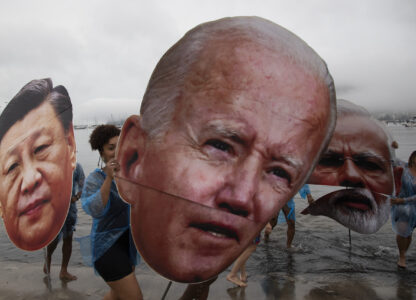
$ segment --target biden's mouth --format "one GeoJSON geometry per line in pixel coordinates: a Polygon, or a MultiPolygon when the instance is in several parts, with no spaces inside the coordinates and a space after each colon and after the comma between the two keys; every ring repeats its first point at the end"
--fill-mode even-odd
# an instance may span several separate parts
{"type": "Polygon", "coordinates": [[[191,227],[195,228],[212,235],[213,236],[218,238],[235,239],[239,243],[239,239],[238,234],[236,229],[226,224],[223,224],[215,222],[210,222],[208,223],[191,223],[190,226],[191,227]]]}

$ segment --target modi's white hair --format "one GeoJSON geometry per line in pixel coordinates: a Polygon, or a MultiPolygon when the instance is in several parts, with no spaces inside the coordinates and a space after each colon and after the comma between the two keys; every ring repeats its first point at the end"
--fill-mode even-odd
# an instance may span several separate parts
{"type": "Polygon", "coordinates": [[[334,83],[325,62],[321,59],[317,53],[302,40],[291,32],[272,22],[258,17],[235,17],[231,18],[225,18],[199,25],[188,32],[164,54],[153,71],[144,95],[140,111],[142,128],[151,138],[163,133],[168,127],[175,111],[175,104],[181,95],[187,74],[192,71],[193,65],[198,61],[202,50],[214,40],[222,40],[227,41],[235,39],[244,40],[258,44],[289,59],[294,63],[303,67],[306,71],[323,80],[329,90],[331,112],[328,130],[322,149],[328,144],[336,122],[336,99],[334,83]]]}

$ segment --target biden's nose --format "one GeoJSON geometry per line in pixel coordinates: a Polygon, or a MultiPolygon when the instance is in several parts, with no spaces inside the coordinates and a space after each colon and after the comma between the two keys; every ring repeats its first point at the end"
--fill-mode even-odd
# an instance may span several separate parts
{"type": "Polygon", "coordinates": [[[254,211],[256,198],[259,191],[260,178],[261,174],[261,169],[255,159],[251,159],[235,166],[232,172],[226,176],[224,187],[221,189],[216,198],[216,206],[231,213],[244,217],[252,217],[254,211]]]}

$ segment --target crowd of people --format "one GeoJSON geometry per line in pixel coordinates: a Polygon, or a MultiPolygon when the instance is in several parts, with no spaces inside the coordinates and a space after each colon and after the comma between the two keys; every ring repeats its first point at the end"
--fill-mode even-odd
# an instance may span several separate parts
{"type": "Polygon", "coordinates": [[[328,216],[354,231],[367,234],[376,232],[388,219],[390,212],[399,250],[398,267],[406,268],[406,255],[416,223],[416,151],[410,155],[408,164],[396,160],[391,134],[364,109],[345,100],[336,100],[335,86],[325,62],[301,39],[278,25],[257,17],[237,17],[222,19],[197,26],[170,48],[158,63],[151,77],[142,102],[139,115],[131,115],[120,129],[112,125],[99,125],[92,131],[89,141],[92,149],[99,152],[99,166],[86,178],[75,157],[76,149],[72,120],[72,103],[64,86],[53,87],[51,79],[35,80],[23,87],[0,116],[0,208],[10,239],[20,248],[33,251],[48,246],[43,272],[50,274],[52,255],[63,238],[60,278],[66,281],[78,279],[68,269],[76,220],[76,202],[80,201],[85,212],[92,217],[91,242],[92,265],[110,289],[103,299],[142,299],[142,292],[135,274],[135,267],[142,257],[151,268],[168,279],[190,284],[181,299],[206,298],[211,283],[234,262],[226,279],[239,286],[247,286],[245,264],[260,242],[263,228],[267,239],[278,220],[279,210],[288,225],[286,247],[291,248],[295,233],[295,209],[294,196],[298,191],[310,206],[301,213],[328,216]],[[307,184],[339,186],[344,188],[315,200],[307,184]]]}

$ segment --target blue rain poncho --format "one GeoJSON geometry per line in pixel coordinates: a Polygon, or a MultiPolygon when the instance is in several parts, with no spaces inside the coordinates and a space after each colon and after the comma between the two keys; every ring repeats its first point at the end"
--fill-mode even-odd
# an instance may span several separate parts
{"type": "MultiPolygon", "coordinates": [[[[111,247],[124,232],[130,228],[130,206],[121,199],[118,193],[114,180],[112,181],[109,199],[105,207],[102,202],[100,189],[104,182],[106,175],[101,169],[95,169],[87,178],[83,190],[81,198],[82,206],[85,212],[93,217],[93,221],[90,238],[91,242],[92,265],[111,247]]],[[[133,242],[131,234],[129,234],[130,242],[130,246],[129,253],[131,262],[136,266],[138,256],[137,251],[133,242]]]]}
{"type": "Polygon", "coordinates": [[[403,204],[398,204],[392,206],[391,216],[393,229],[397,234],[403,237],[407,237],[412,234],[413,230],[416,226],[416,179],[411,173],[408,167],[405,165],[401,179],[401,189],[398,198],[402,198],[406,202],[403,204]]]}
{"type": "MultiPolygon", "coordinates": [[[[291,198],[287,203],[287,204],[290,209],[290,211],[287,217],[290,220],[296,221],[295,212],[295,205],[294,198],[291,198]]],[[[306,199],[307,195],[311,193],[310,190],[309,186],[306,184],[298,191],[300,195],[303,199],[306,199]]],[[[280,210],[278,217],[278,224],[285,223],[286,221],[286,219],[284,215],[283,210],[280,210]]]]}

